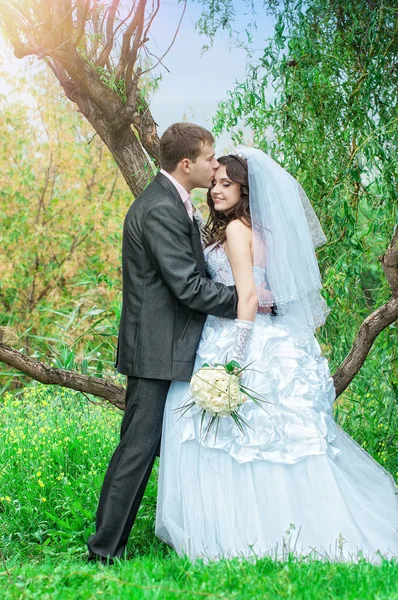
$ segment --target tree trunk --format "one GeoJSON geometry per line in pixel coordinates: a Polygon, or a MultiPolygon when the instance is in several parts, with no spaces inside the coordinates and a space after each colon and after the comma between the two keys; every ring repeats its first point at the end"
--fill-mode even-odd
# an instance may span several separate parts
{"type": "MultiPolygon", "coordinates": [[[[137,114],[132,107],[126,107],[115,93],[99,80],[95,73],[89,70],[85,75],[86,79],[90,79],[91,95],[94,90],[97,95],[106,98],[106,105],[93,101],[89,95],[85,93],[83,86],[80,80],[81,75],[77,76],[74,82],[59,80],[69,98],[75,102],[81,112],[101,138],[112,154],[134,198],[142,192],[155,173],[155,167],[158,160],[158,146],[159,142],[156,131],[150,148],[153,153],[152,158],[148,155],[141,141],[131,127],[131,121],[138,119],[137,114]]],[[[152,115],[147,115],[147,119],[152,123],[152,115]]]]}

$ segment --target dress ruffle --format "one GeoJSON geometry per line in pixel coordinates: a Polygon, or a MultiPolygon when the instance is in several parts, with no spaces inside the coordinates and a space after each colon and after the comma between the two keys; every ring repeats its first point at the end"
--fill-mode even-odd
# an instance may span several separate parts
{"type": "MultiPolygon", "coordinates": [[[[335,436],[331,410],[335,395],[333,381],[330,376],[327,362],[321,355],[319,346],[314,337],[303,346],[296,341],[283,326],[274,324],[272,316],[258,315],[256,319],[251,347],[247,360],[248,368],[244,373],[243,384],[265,401],[259,405],[250,400],[240,407],[239,413],[246,424],[242,433],[230,417],[221,417],[217,431],[204,435],[206,420],[202,423],[200,415],[195,407],[178,420],[177,426],[182,441],[196,440],[200,445],[228,452],[239,463],[261,460],[293,464],[311,455],[328,454],[332,459],[340,452],[333,443],[335,436]]],[[[208,317],[198,350],[195,371],[205,363],[226,363],[234,341],[234,325],[231,320],[214,317],[208,317]]],[[[187,401],[187,388],[180,398],[181,406],[187,401]]]]}

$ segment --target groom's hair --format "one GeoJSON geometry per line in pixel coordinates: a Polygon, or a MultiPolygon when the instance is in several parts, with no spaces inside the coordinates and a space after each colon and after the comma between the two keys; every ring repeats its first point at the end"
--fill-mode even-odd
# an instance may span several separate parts
{"type": "Polygon", "coordinates": [[[177,122],[168,127],[160,139],[160,160],[161,168],[168,172],[173,172],[182,159],[187,158],[195,162],[199,155],[203,146],[207,145],[211,146],[214,142],[213,135],[206,129],[196,124],[184,122],[177,122]]]}

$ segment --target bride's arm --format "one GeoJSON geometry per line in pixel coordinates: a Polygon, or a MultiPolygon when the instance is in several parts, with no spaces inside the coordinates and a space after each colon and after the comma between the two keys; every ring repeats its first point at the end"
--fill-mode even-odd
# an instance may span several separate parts
{"type": "Polygon", "coordinates": [[[225,251],[228,257],[232,270],[238,295],[237,316],[239,320],[250,321],[254,321],[258,308],[258,301],[253,273],[252,262],[252,234],[251,229],[239,220],[234,220],[227,226],[225,251]]]}

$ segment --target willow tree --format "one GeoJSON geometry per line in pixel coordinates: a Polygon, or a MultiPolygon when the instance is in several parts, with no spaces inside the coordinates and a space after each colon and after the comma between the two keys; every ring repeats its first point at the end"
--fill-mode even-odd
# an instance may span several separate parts
{"type": "MultiPolygon", "coordinates": [[[[221,104],[214,120],[214,131],[230,130],[236,143],[244,142],[247,130],[251,131],[255,144],[269,153],[300,181],[314,205],[330,242],[319,251],[318,256],[323,272],[328,303],[333,309],[327,327],[332,343],[335,362],[342,359],[340,349],[347,350],[355,337],[354,346],[334,376],[337,391],[344,390],[361,366],[378,334],[394,323],[398,317],[398,233],[395,229],[398,213],[397,187],[398,109],[398,9],[394,4],[380,0],[268,0],[262,4],[275,21],[275,33],[259,52],[246,42],[249,54],[247,72],[221,104]],[[384,274],[377,265],[378,254],[384,274]],[[361,319],[371,312],[361,326],[361,319]]],[[[203,31],[213,37],[221,26],[233,32],[235,26],[234,1],[215,4],[210,1],[201,23],[203,31]]],[[[253,38],[258,49],[254,17],[247,38],[253,38]]],[[[390,334],[391,346],[396,335],[395,328],[390,334]]]]}
{"type": "MultiPolygon", "coordinates": [[[[151,51],[147,47],[150,29],[160,10],[160,1],[140,0],[125,4],[118,0],[103,2],[96,0],[40,0],[32,1],[1,0],[0,7],[3,34],[11,45],[17,58],[32,56],[45,61],[54,74],[66,95],[89,122],[109,149],[134,196],[142,191],[148,180],[148,174],[159,161],[159,142],[156,125],[149,108],[142,83],[144,76],[151,67],[143,68],[151,51]]],[[[161,61],[163,57],[158,57],[157,62],[161,61]]]]}
{"type": "MultiPolygon", "coordinates": [[[[161,0],[137,0],[126,5],[119,0],[104,2],[92,0],[0,0],[0,12],[3,32],[18,58],[33,56],[46,62],[67,96],[89,122],[110,150],[134,197],[143,189],[159,161],[159,139],[143,84],[148,68],[150,52],[147,46],[150,29],[159,12],[161,0]]],[[[339,76],[339,55],[330,60],[330,77],[325,71],[320,78],[317,60],[326,63],[322,51],[322,40],[331,27],[340,31],[341,50],[352,54],[352,66],[356,64],[352,50],[352,32],[345,46],[345,31],[352,17],[346,17],[344,0],[313,0],[309,2],[271,1],[264,3],[276,17],[277,22],[274,39],[266,49],[259,65],[254,65],[248,80],[242,83],[221,108],[215,128],[232,127],[239,117],[244,117],[255,133],[257,141],[263,142],[261,133],[269,124],[274,127],[277,142],[283,142],[277,157],[299,178],[313,199],[313,192],[299,168],[306,153],[284,143],[290,133],[299,132],[298,124],[314,112],[322,128],[323,116],[322,103],[311,103],[311,84],[320,95],[325,77],[330,84],[339,76]],[[271,112],[262,92],[272,76],[275,81],[277,98],[271,112]],[[296,98],[301,82],[295,73],[307,73],[308,109],[305,113],[305,95],[301,95],[301,104],[297,105],[296,98]],[[299,39],[303,30],[306,34],[305,40],[299,39]],[[325,14],[330,15],[330,21],[325,20],[325,14]]],[[[362,364],[375,337],[398,316],[397,233],[382,261],[394,296],[385,305],[366,319],[348,357],[334,377],[338,394],[346,387],[362,364]]],[[[50,368],[8,346],[7,331],[0,332],[0,360],[42,382],[62,385],[106,398],[118,406],[123,405],[124,391],[113,383],[69,371],[50,368]]],[[[384,51],[388,58],[395,48],[394,41],[383,43],[391,34],[389,9],[376,2],[354,0],[355,10],[366,7],[363,47],[358,45],[358,57],[370,52],[369,61],[362,64],[362,58],[358,60],[363,72],[356,78],[358,69],[342,75],[355,86],[347,94],[349,103],[355,100],[361,89],[371,81],[377,70],[372,61],[384,51]]],[[[203,14],[198,25],[210,39],[222,27],[233,33],[234,0],[217,1],[203,0],[203,14]]],[[[357,177],[351,199],[355,209],[355,199],[361,191],[357,160],[358,140],[349,131],[347,139],[349,150],[349,168],[357,177]]],[[[313,171],[323,194],[330,194],[329,183],[313,171]]],[[[327,166],[329,156],[326,152],[320,161],[327,166]]],[[[266,144],[259,144],[275,154],[275,148],[266,144]]],[[[163,57],[152,58],[152,64],[160,63],[163,57]]],[[[337,129],[342,129],[342,123],[336,120],[337,129]]],[[[379,115],[384,110],[380,102],[379,115]]],[[[361,125],[358,121],[352,131],[361,125]]],[[[309,129],[307,139],[312,139],[309,129]]]]}

